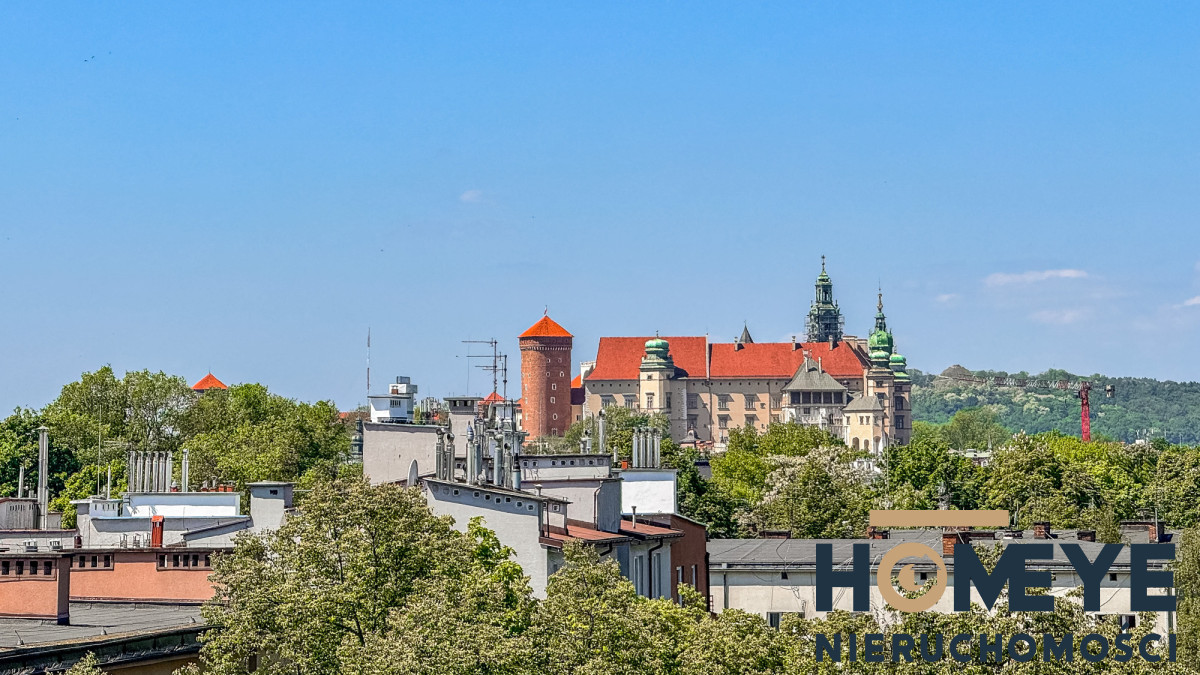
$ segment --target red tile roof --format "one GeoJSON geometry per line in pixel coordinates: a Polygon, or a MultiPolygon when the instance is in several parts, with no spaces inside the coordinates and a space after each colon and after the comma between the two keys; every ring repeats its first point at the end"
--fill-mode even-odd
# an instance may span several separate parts
{"type": "Polygon", "coordinates": [[[196,391],[204,391],[210,389],[229,389],[226,385],[210,373],[209,373],[191,387],[196,391]]]}
{"type": "Polygon", "coordinates": [[[630,536],[626,534],[611,533],[568,523],[565,534],[552,529],[544,535],[542,539],[543,543],[560,548],[568,540],[577,539],[587,543],[616,542],[629,540],[630,536]]]}
{"type": "MultiPolygon", "coordinates": [[[[832,350],[828,343],[802,343],[794,350],[791,343],[749,343],[736,350],[734,343],[711,343],[711,361],[708,368],[712,379],[791,378],[799,367],[807,350],[813,360],[820,360],[823,369],[834,377],[861,377],[868,364],[850,343],[842,341],[832,350]]],[[[595,367],[586,380],[637,380],[645,343],[651,337],[606,337],[600,340],[595,367]]],[[[706,339],[702,337],[663,337],[670,345],[670,354],[680,374],[694,379],[706,377],[705,357],[706,339]]]]}
{"type": "Polygon", "coordinates": [[[813,361],[819,361],[823,370],[834,377],[860,377],[867,365],[848,342],[840,342],[831,350],[827,342],[815,343],[801,343],[795,350],[790,343],[758,343],[744,344],[741,349],[736,349],[733,343],[712,344],[711,374],[712,379],[725,378],[791,378],[803,361],[806,349],[813,361]]]}
{"type": "MultiPolygon", "coordinates": [[[[595,367],[587,377],[587,381],[602,380],[638,380],[641,360],[645,353],[645,343],[654,337],[601,337],[595,367]]],[[[703,378],[705,374],[705,353],[706,337],[662,337],[669,343],[669,352],[677,369],[685,372],[688,377],[703,378]]]]}
{"type": "Polygon", "coordinates": [[[630,519],[622,519],[619,529],[622,534],[631,535],[635,535],[641,537],[679,537],[685,534],[681,531],[666,527],[650,524],[640,520],[635,523],[630,519]]]}
{"type": "Polygon", "coordinates": [[[582,386],[582,375],[576,375],[572,380],[570,386],[573,388],[578,388],[582,386]]]}
{"type": "Polygon", "coordinates": [[[541,319],[519,336],[519,338],[540,337],[574,337],[560,325],[547,316],[543,316],[541,319]]]}
{"type": "Polygon", "coordinates": [[[506,401],[503,397],[494,391],[486,397],[479,402],[482,405],[506,401]]]}

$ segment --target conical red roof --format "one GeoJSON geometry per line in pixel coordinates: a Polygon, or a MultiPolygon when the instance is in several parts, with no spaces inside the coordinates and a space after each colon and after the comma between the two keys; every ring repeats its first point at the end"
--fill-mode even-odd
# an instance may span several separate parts
{"type": "Polygon", "coordinates": [[[228,387],[210,372],[203,378],[193,385],[192,389],[196,391],[205,391],[209,389],[228,389],[228,387]]]}
{"type": "Polygon", "coordinates": [[[547,316],[543,316],[540,320],[519,336],[519,338],[540,337],[574,337],[560,325],[547,316]]]}
{"type": "Polygon", "coordinates": [[[487,404],[499,402],[503,402],[505,399],[500,395],[496,392],[492,392],[485,398],[480,403],[487,404]]]}

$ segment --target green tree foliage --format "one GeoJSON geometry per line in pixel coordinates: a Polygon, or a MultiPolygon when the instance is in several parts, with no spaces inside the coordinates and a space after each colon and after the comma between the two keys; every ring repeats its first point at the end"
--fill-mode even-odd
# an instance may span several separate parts
{"type": "MultiPolygon", "coordinates": [[[[33,410],[19,408],[0,422],[0,496],[15,496],[21,467],[25,466],[26,496],[34,496],[38,479],[38,428],[47,423],[45,416],[33,410]]],[[[52,428],[49,437],[47,483],[51,496],[61,492],[70,478],[80,467],[80,462],[75,453],[56,436],[52,428]]]]}
{"type": "Polygon", "coordinates": [[[885,486],[895,497],[904,496],[891,507],[909,509],[934,509],[945,505],[960,509],[977,509],[984,472],[963,456],[950,451],[948,443],[936,434],[915,434],[909,445],[889,448],[885,457],[886,473],[884,477],[885,486]]]}
{"type": "Polygon", "coordinates": [[[68,669],[64,671],[64,675],[102,675],[103,671],[98,665],[98,660],[93,652],[88,652],[85,656],[74,664],[68,669]]]}
{"type": "Polygon", "coordinates": [[[873,496],[866,474],[853,464],[854,453],[843,447],[820,447],[809,452],[804,456],[771,456],[773,468],[768,477],[766,492],[751,512],[750,519],[759,529],[787,530],[796,538],[843,538],[860,536],[865,530],[873,496]]]}
{"type": "Polygon", "coordinates": [[[107,479],[107,468],[112,467],[115,494],[125,489],[125,460],[129,450],[176,451],[190,449],[192,486],[209,479],[240,486],[256,480],[305,480],[306,473],[315,472],[327,477],[336,475],[349,450],[350,431],[340,420],[332,402],[302,403],[273,394],[260,384],[244,384],[198,394],[190,389],[183,378],[147,371],[130,371],[119,379],[107,365],[63,387],[59,396],[42,411],[19,409],[0,423],[0,495],[14,495],[20,465],[26,465],[27,483],[36,483],[37,427],[44,424],[50,429],[50,487],[53,509],[62,511],[64,526],[73,525],[75,516],[70,500],[90,497],[107,479]]]}
{"type": "MultiPolygon", "coordinates": [[[[1149,437],[1163,437],[1176,444],[1200,444],[1200,383],[1188,382],[1159,381],[1147,378],[1112,378],[1099,375],[1083,376],[1060,370],[1049,370],[1034,377],[1051,380],[1089,380],[1093,386],[1091,400],[1093,434],[1127,442],[1149,437]],[[1103,394],[1105,385],[1115,386],[1115,397],[1107,398],[1103,394]]],[[[1080,432],[1080,405],[1076,393],[1068,390],[1004,388],[971,384],[932,376],[911,370],[914,383],[911,400],[915,419],[937,423],[947,423],[955,413],[966,408],[985,407],[994,412],[1000,425],[1012,431],[1023,431],[1030,434],[1053,431],[1077,436],[1080,432]]],[[[955,372],[985,377],[1029,377],[1028,373],[1008,373],[1001,371],[968,371],[960,367],[952,367],[955,372]]]]}
{"type": "MultiPolygon", "coordinates": [[[[896,614],[884,609],[858,615],[835,611],[822,618],[784,617],[779,631],[769,628],[763,618],[734,609],[709,615],[704,599],[684,585],[680,604],[640,597],[612,559],[601,559],[594,548],[570,541],[563,552],[565,565],[550,578],[545,599],[533,599],[525,579],[495,536],[475,522],[464,533],[453,530],[448,519],[432,517],[418,490],[341,481],[317,486],[303,510],[278,532],[239,538],[234,553],[217,558],[214,580],[221,592],[203,609],[214,630],[207,632],[201,654],[205,673],[246,673],[250,654],[258,654],[259,672],[283,675],[434,674],[577,675],[840,674],[947,675],[998,673],[1058,675],[1095,672],[1147,675],[1154,673],[1194,673],[1194,651],[1181,651],[1179,664],[1105,661],[1099,664],[1004,660],[982,663],[892,661],[892,634],[1034,635],[1040,654],[1042,634],[1073,634],[1076,655],[1083,635],[1096,632],[1112,641],[1120,629],[1115,621],[1086,615],[1075,598],[1056,598],[1053,613],[1011,612],[1003,594],[992,612],[975,605],[968,612],[896,614]],[[842,661],[816,660],[816,635],[882,634],[884,663],[867,663],[861,638],[851,662],[848,639],[841,642],[842,661]]],[[[1186,540],[1176,573],[1183,602],[1179,615],[1182,650],[1195,646],[1195,606],[1187,604],[1197,585],[1195,544],[1186,540]]],[[[1153,629],[1152,615],[1144,615],[1132,633],[1134,644],[1153,629]]],[[[998,550],[980,550],[986,568],[994,564],[998,550]]],[[[824,448],[808,453],[811,460],[833,449],[824,448]]]]}
{"type": "Polygon", "coordinates": [[[1200,528],[1192,528],[1184,532],[1176,551],[1175,574],[1175,590],[1177,595],[1178,623],[1176,630],[1179,642],[1180,655],[1194,663],[1200,663],[1200,528]]]}

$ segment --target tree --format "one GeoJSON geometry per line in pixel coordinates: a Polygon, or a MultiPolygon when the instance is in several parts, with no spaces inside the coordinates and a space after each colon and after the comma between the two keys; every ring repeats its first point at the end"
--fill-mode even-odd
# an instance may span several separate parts
{"type": "Polygon", "coordinates": [[[964,509],[976,508],[980,499],[980,488],[984,473],[963,456],[950,451],[947,443],[936,436],[923,435],[914,439],[906,446],[896,446],[888,449],[885,458],[886,484],[893,497],[902,492],[908,495],[905,508],[933,509],[939,507],[944,497],[953,508],[964,509]]]}
{"type": "Polygon", "coordinates": [[[975,449],[980,450],[989,450],[1000,446],[1011,437],[1011,433],[997,422],[998,417],[995,412],[987,408],[979,407],[957,411],[943,430],[946,440],[951,448],[959,450],[975,449]]]}
{"type": "Polygon", "coordinates": [[[1175,574],[1175,590],[1177,595],[1178,625],[1177,630],[1179,643],[1180,657],[1195,663],[1200,663],[1200,529],[1195,527],[1184,532],[1178,549],[1174,568],[1175,574]]]}
{"type": "Polygon", "coordinates": [[[371,487],[364,481],[338,481],[315,486],[298,514],[288,519],[278,531],[240,536],[232,553],[216,557],[212,579],[217,591],[202,613],[214,630],[207,632],[202,652],[207,671],[217,673],[244,673],[246,659],[256,653],[272,656],[261,660],[259,669],[268,674],[296,675],[339,672],[363,661],[365,649],[387,636],[396,625],[390,615],[440,579],[455,580],[490,567],[475,560],[478,543],[468,535],[452,529],[450,518],[432,516],[418,488],[401,488],[387,485],[371,487]]]}
{"type": "Polygon", "coordinates": [[[563,552],[566,565],[549,579],[546,598],[536,609],[530,632],[540,663],[539,672],[572,674],[645,673],[655,661],[651,632],[637,609],[642,601],[631,583],[622,576],[614,560],[600,561],[595,549],[576,542],[568,542],[563,552]]]}
{"type": "Polygon", "coordinates": [[[85,656],[74,664],[68,669],[64,671],[64,675],[102,675],[103,671],[98,665],[98,660],[93,652],[88,652],[85,656]]]}
{"type": "MultiPolygon", "coordinates": [[[[34,496],[38,478],[38,428],[46,424],[46,418],[37,412],[29,409],[18,408],[0,423],[0,496],[16,496],[21,466],[25,466],[26,496],[34,496]]],[[[57,494],[63,489],[71,475],[78,471],[81,463],[75,454],[51,431],[49,435],[47,486],[51,495],[57,494]]]]}
{"type": "Polygon", "coordinates": [[[771,459],[775,467],[768,477],[767,490],[762,499],[752,510],[752,521],[761,528],[788,530],[796,538],[841,538],[861,536],[866,528],[872,497],[865,473],[853,465],[854,453],[844,448],[820,448],[811,452],[805,458],[776,456],[771,459]]]}

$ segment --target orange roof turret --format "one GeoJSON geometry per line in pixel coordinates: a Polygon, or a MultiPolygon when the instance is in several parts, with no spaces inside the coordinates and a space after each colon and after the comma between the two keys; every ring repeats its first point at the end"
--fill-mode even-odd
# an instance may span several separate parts
{"type": "Polygon", "coordinates": [[[556,322],[547,316],[542,317],[540,320],[519,336],[519,338],[550,337],[563,337],[570,338],[574,336],[556,322]]]}
{"type": "Polygon", "coordinates": [[[208,374],[192,386],[192,389],[198,392],[203,392],[210,389],[228,389],[228,387],[210,372],[208,374]]]}
{"type": "Polygon", "coordinates": [[[504,402],[505,400],[501,395],[494,391],[487,396],[480,403],[485,405],[493,403],[504,402]]]}

